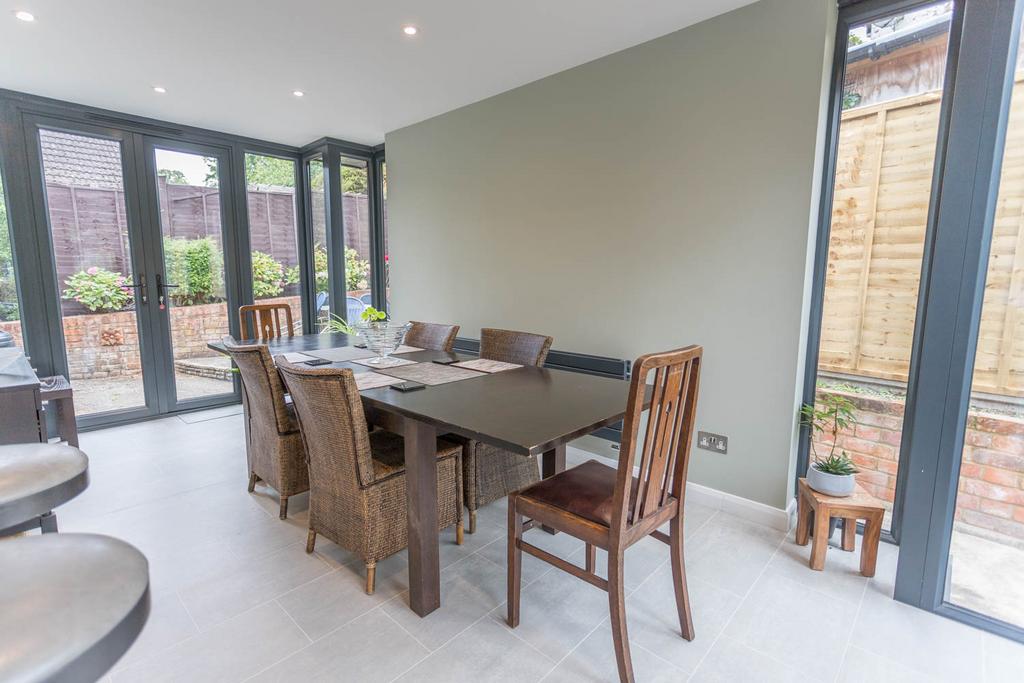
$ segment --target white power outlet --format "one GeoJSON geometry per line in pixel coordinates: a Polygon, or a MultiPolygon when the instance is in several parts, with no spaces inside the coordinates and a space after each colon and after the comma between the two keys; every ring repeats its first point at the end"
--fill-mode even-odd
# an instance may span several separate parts
{"type": "Polygon", "coordinates": [[[708,432],[698,431],[697,447],[702,449],[721,454],[727,454],[728,448],[728,437],[708,432]]]}

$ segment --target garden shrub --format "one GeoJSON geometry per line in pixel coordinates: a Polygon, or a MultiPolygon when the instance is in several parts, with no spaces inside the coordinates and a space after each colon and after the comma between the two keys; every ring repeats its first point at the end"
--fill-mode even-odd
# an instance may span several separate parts
{"type": "Polygon", "coordinates": [[[284,286],[289,283],[290,273],[286,274],[284,267],[270,255],[260,251],[253,251],[251,255],[253,290],[253,295],[255,299],[274,297],[282,293],[284,286]]]}
{"type": "Polygon", "coordinates": [[[191,305],[224,301],[225,295],[223,276],[223,258],[219,247],[215,241],[209,237],[194,239],[165,237],[164,244],[167,283],[179,286],[166,292],[176,306],[191,305]]]}
{"type": "MultiPolygon", "coordinates": [[[[370,265],[368,261],[360,259],[357,250],[350,248],[345,248],[346,291],[369,289],[368,280],[370,265]]],[[[314,268],[317,292],[328,292],[328,261],[326,248],[318,244],[314,247],[314,268]]],[[[299,268],[296,266],[288,270],[287,277],[289,283],[298,281],[299,268]]]]}
{"type": "Polygon", "coordinates": [[[71,275],[65,282],[67,286],[63,292],[63,299],[75,301],[92,312],[108,312],[124,310],[131,306],[134,302],[132,289],[127,286],[127,279],[121,274],[94,266],[71,275]]]}

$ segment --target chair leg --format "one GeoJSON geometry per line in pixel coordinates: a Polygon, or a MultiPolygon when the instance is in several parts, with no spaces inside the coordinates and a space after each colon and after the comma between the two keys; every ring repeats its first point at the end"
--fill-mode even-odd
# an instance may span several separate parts
{"type": "Polygon", "coordinates": [[[375,568],[376,562],[366,562],[366,595],[373,595],[375,590],[375,568]]]}
{"type": "Polygon", "coordinates": [[[681,520],[673,519],[670,525],[670,546],[673,580],[682,637],[690,642],[694,637],[694,629],[688,593],[688,589],[685,570],[683,524],[681,520]]]}
{"type": "Polygon", "coordinates": [[[54,512],[51,511],[46,513],[39,518],[40,529],[42,534],[51,533],[58,533],[57,518],[54,512]]]}
{"type": "Polygon", "coordinates": [[[588,543],[586,546],[586,554],[585,563],[586,571],[591,574],[595,573],[596,567],[596,547],[588,543]]]}
{"type": "Polygon", "coordinates": [[[308,532],[306,548],[306,553],[312,553],[315,548],[315,543],[317,534],[311,527],[308,532]]]}
{"type": "Polygon", "coordinates": [[[608,548],[608,588],[610,612],[610,619],[614,646],[620,681],[624,683],[634,683],[634,679],[628,637],[625,612],[625,594],[623,582],[623,573],[624,551],[619,548],[608,548]]]}
{"type": "Polygon", "coordinates": [[[477,522],[477,514],[475,509],[471,509],[469,512],[469,526],[468,533],[473,534],[476,532],[477,522]]]}
{"type": "Polygon", "coordinates": [[[248,492],[250,493],[254,492],[256,481],[257,483],[257,477],[255,473],[251,472],[249,476],[248,488],[248,492]]]}
{"type": "Polygon", "coordinates": [[[456,529],[456,544],[460,546],[464,544],[464,525],[461,519],[457,522],[456,529]]]}
{"type": "Polygon", "coordinates": [[[522,552],[517,543],[521,539],[523,522],[522,515],[518,514],[516,508],[516,498],[513,494],[508,500],[507,588],[507,622],[510,627],[514,628],[518,626],[519,622],[522,552]]]}
{"type": "Polygon", "coordinates": [[[284,521],[287,517],[288,501],[288,496],[281,496],[280,501],[280,511],[279,518],[284,521]]]}

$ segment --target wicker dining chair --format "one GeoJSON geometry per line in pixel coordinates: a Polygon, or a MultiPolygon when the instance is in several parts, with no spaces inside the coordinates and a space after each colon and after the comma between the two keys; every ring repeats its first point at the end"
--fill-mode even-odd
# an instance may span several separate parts
{"type": "Polygon", "coordinates": [[[451,352],[460,327],[459,325],[449,325],[410,321],[410,327],[405,336],[404,341],[406,345],[429,350],[451,352]]]}
{"type": "Polygon", "coordinates": [[[264,303],[239,306],[240,333],[243,339],[271,339],[286,336],[294,336],[294,327],[290,305],[286,303],[264,303]],[[281,316],[283,312],[286,322],[282,325],[281,316]],[[250,321],[254,324],[250,327],[250,321]]]}
{"type": "MultiPolygon", "coordinates": [[[[295,404],[302,437],[307,447],[311,483],[309,529],[306,552],[313,552],[317,534],[322,534],[341,547],[360,556],[366,567],[366,593],[374,593],[376,562],[407,547],[407,510],[404,441],[401,436],[384,430],[368,431],[360,396],[351,369],[312,367],[291,363],[279,355],[276,362],[295,404]]],[[[438,530],[456,525],[456,544],[463,543],[461,487],[461,450],[459,445],[437,439],[438,530]]]]}
{"type": "Polygon", "coordinates": [[[509,496],[508,513],[508,569],[507,622],[513,629],[519,624],[522,550],[608,592],[612,632],[620,681],[634,681],[626,623],[623,572],[625,550],[649,535],[669,544],[677,610],[683,639],[693,640],[694,632],[684,566],[684,498],[699,384],[702,347],[692,346],[678,350],[641,356],[635,363],[628,397],[617,469],[592,460],[560,473],[509,496]],[[522,540],[523,531],[541,524],[583,540],[586,547],[584,569],[522,540]],[[647,377],[654,372],[648,424],[641,439],[639,433],[647,388],[647,377]],[[596,574],[596,547],[608,553],[607,580],[596,574]],[[640,455],[638,476],[633,476],[636,455],[640,455]],[[668,535],[659,530],[667,521],[671,527],[668,535]]]}
{"type": "Polygon", "coordinates": [[[288,497],[310,490],[305,451],[293,409],[286,403],[284,387],[266,344],[240,345],[227,336],[222,341],[239,371],[242,389],[249,477],[248,492],[253,492],[257,481],[264,481],[276,490],[280,497],[280,519],[287,518],[288,497]]]}
{"type": "MultiPolygon", "coordinates": [[[[464,496],[469,512],[469,533],[475,533],[477,509],[505,497],[512,492],[535,483],[540,479],[537,456],[524,456],[472,440],[463,440],[463,466],[464,496]]],[[[480,358],[533,366],[542,366],[553,341],[552,337],[530,333],[489,328],[485,328],[481,330],[480,349],[480,358]]]]}

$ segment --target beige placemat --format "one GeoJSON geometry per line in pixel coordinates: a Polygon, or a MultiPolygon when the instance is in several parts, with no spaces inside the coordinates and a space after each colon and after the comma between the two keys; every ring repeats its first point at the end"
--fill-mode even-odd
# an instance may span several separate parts
{"type": "Polygon", "coordinates": [[[487,373],[495,373],[520,368],[522,365],[487,359],[473,359],[475,360],[464,361],[452,364],[454,366],[487,373]]]}
{"type": "Polygon", "coordinates": [[[429,362],[423,362],[393,368],[381,369],[379,372],[403,379],[418,382],[427,385],[437,385],[484,376],[484,374],[476,371],[429,362]]]}
{"type": "Polygon", "coordinates": [[[321,349],[304,352],[305,354],[334,362],[354,361],[360,359],[375,357],[375,353],[366,349],[360,349],[353,346],[348,346],[329,349],[321,349]]]}
{"type": "Polygon", "coordinates": [[[386,386],[404,381],[402,378],[386,375],[371,371],[354,373],[354,377],[358,390],[366,390],[386,386]]]}
{"type": "Polygon", "coordinates": [[[415,364],[416,362],[411,360],[389,356],[379,363],[370,361],[376,360],[376,355],[372,353],[372,358],[362,359],[353,359],[352,362],[370,367],[375,370],[415,364]]]}
{"type": "Polygon", "coordinates": [[[398,347],[394,353],[408,353],[420,351],[424,350],[424,349],[417,347],[405,345],[403,344],[398,347]]]}
{"type": "Polygon", "coordinates": [[[293,352],[295,353],[288,353],[282,354],[284,358],[288,361],[292,363],[300,363],[308,361],[313,359],[313,357],[303,353],[293,352]]]}

